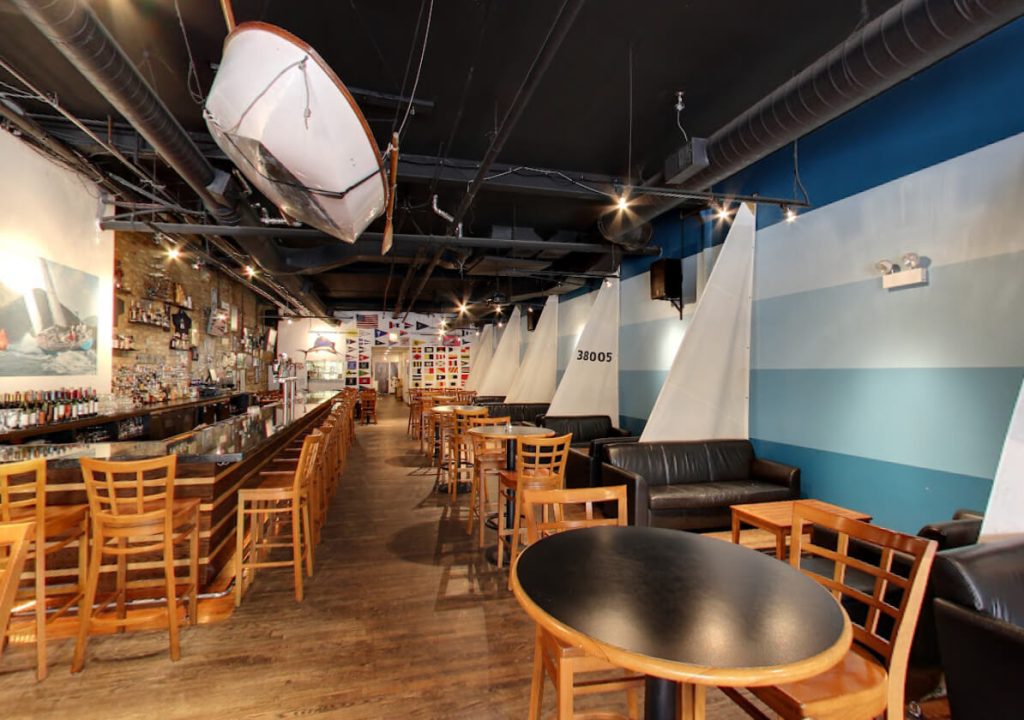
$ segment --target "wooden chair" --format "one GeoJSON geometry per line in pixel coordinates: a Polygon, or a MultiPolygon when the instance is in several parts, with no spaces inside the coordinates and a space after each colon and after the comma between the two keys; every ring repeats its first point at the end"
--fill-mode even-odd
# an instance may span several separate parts
{"type": "MultiPolygon", "coordinates": [[[[854,644],[843,660],[828,671],[804,681],[768,687],[749,688],[750,692],[784,719],[813,718],[817,720],[849,720],[873,718],[884,714],[888,720],[904,719],[904,687],[910,648],[937,543],[835,515],[797,501],[794,509],[789,562],[825,587],[845,607],[853,625],[854,644]],[[804,536],[810,524],[836,532],[836,548],[818,545],[804,536]]],[[[753,718],[769,717],[733,688],[721,689],[753,718]]]]}
{"type": "MultiPolygon", "coordinates": [[[[16,597],[19,601],[30,601],[34,604],[37,662],[37,680],[41,681],[47,677],[47,626],[60,617],[83,598],[87,564],[88,542],[88,505],[48,506],[46,500],[46,460],[41,458],[22,462],[0,465],[0,521],[5,523],[27,521],[34,523],[29,543],[28,558],[33,564],[34,583],[30,588],[19,587],[16,597]],[[60,592],[54,592],[55,588],[47,588],[46,577],[47,557],[63,550],[77,542],[78,566],[74,580],[59,587],[60,592]],[[60,594],[64,599],[52,614],[48,613],[48,597],[60,594]]],[[[0,645],[6,636],[0,632],[0,645]]]]}
{"type": "MultiPolygon", "coordinates": [[[[575,696],[626,690],[629,719],[634,720],[640,717],[638,689],[644,684],[643,675],[624,674],[621,669],[605,660],[588,655],[579,648],[564,643],[537,626],[529,711],[529,720],[540,720],[545,673],[556,689],[559,720],[572,719],[575,696]]],[[[596,526],[625,526],[627,522],[627,506],[626,485],[595,488],[551,490],[524,490],[522,494],[522,509],[526,520],[529,543],[555,533],[596,526]],[[596,516],[595,505],[615,503],[614,517],[596,516]]],[[[600,717],[622,717],[603,712],[600,717]]]]}
{"type": "Polygon", "coordinates": [[[409,415],[407,427],[407,432],[411,437],[415,439],[419,437],[421,427],[420,418],[422,411],[422,391],[415,389],[410,391],[409,411],[409,415]]]}
{"type": "Polygon", "coordinates": [[[301,602],[304,596],[303,579],[303,562],[307,575],[312,576],[313,569],[310,498],[315,473],[320,471],[318,456],[323,436],[318,429],[305,437],[298,465],[294,471],[271,470],[259,473],[264,480],[259,487],[240,490],[238,496],[236,534],[235,577],[235,604],[240,605],[245,591],[250,584],[257,569],[276,567],[293,567],[295,601],[301,602]],[[271,521],[283,515],[289,521],[290,535],[287,540],[281,538],[279,532],[272,532],[271,521]],[[291,550],[291,560],[267,560],[273,550],[286,547],[291,550]]]}
{"type": "Polygon", "coordinates": [[[485,417],[489,414],[487,408],[455,410],[451,423],[449,442],[447,446],[449,495],[452,502],[457,500],[459,484],[462,480],[463,473],[468,472],[471,476],[473,471],[472,458],[472,442],[467,434],[472,419],[485,417]]]}
{"type": "MultiPolygon", "coordinates": [[[[484,546],[486,510],[489,500],[488,478],[493,475],[497,479],[499,472],[506,467],[506,450],[504,441],[485,438],[474,434],[466,433],[472,444],[472,457],[473,469],[467,523],[467,534],[472,535],[474,522],[478,523],[478,547],[484,546]]],[[[475,427],[504,426],[510,423],[510,416],[494,417],[479,416],[470,418],[470,429],[475,427]]]]}
{"type": "Polygon", "coordinates": [[[75,651],[71,671],[79,672],[84,665],[87,640],[93,626],[113,626],[122,630],[129,626],[152,622],[154,618],[165,616],[169,634],[171,660],[180,659],[177,577],[175,571],[175,546],[188,543],[188,574],[183,601],[187,606],[189,623],[196,624],[199,550],[199,498],[175,499],[176,455],[141,461],[121,462],[81,458],[80,462],[87,491],[92,531],[92,547],[75,651]],[[165,610],[137,611],[132,617],[127,614],[128,591],[161,585],[166,595],[165,610]],[[129,558],[161,555],[163,580],[139,580],[129,583],[127,579],[129,558]],[[114,594],[98,606],[96,600],[103,559],[106,555],[116,558],[116,581],[114,594]],[[112,602],[116,604],[115,618],[105,612],[112,602]]]}
{"type": "Polygon", "coordinates": [[[370,424],[372,418],[373,424],[378,424],[376,409],[377,397],[376,391],[370,390],[368,391],[362,391],[360,396],[361,402],[361,409],[363,424],[370,424]]]}
{"type": "Polygon", "coordinates": [[[504,511],[499,506],[498,525],[498,567],[503,567],[505,544],[510,545],[510,557],[513,563],[518,554],[521,537],[522,492],[526,490],[556,490],[564,487],[564,478],[572,434],[546,438],[525,436],[518,438],[518,450],[516,460],[516,470],[512,472],[505,470],[499,471],[499,494],[504,501],[514,505],[512,529],[507,528],[504,511]]]}
{"type": "Polygon", "coordinates": [[[33,521],[27,522],[0,522],[0,657],[6,646],[6,637],[10,618],[20,583],[20,579],[29,554],[29,545],[34,532],[33,521]]]}
{"type": "Polygon", "coordinates": [[[420,446],[420,451],[429,454],[432,458],[437,449],[434,427],[436,415],[430,410],[435,406],[441,403],[432,395],[424,395],[421,400],[420,419],[420,430],[419,434],[420,446]]]}

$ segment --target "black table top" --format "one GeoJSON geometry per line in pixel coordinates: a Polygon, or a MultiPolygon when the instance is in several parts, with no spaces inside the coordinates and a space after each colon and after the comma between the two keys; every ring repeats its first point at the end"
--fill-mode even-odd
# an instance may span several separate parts
{"type": "Polygon", "coordinates": [[[517,560],[513,588],[528,614],[564,641],[581,645],[629,669],[669,679],[706,684],[747,686],[799,680],[821,672],[840,660],[850,644],[850,621],[829,593],[811,579],[783,562],[740,546],[686,532],[646,527],[602,527],[568,531],[545,539],[527,548],[517,560]]]}

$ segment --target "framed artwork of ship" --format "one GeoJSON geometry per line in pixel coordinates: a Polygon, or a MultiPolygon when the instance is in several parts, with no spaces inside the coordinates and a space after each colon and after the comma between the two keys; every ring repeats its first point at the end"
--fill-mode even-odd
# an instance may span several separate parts
{"type": "Polygon", "coordinates": [[[97,373],[97,353],[96,349],[99,303],[99,277],[40,257],[8,256],[0,266],[0,377],[37,376],[88,375],[97,373]]]}

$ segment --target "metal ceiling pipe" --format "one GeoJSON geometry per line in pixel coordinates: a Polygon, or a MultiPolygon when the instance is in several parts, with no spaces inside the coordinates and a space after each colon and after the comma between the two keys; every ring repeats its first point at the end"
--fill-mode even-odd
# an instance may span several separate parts
{"type": "MultiPolygon", "coordinates": [[[[684,189],[707,188],[814,130],[1024,14],[1024,0],[904,0],[864,26],[798,74],[710,136],[707,145],[709,166],[681,184],[684,189]]],[[[615,237],[620,236],[680,205],[683,200],[669,199],[639,210],[615,237]]]]}
{"type": "MultiPolygon", "coordinates": [[[[196,193],[206,207],[220,222],[230,225],[259,225],[258,217],[248,203],[243,201],[232,176],[214,168],[199,151],[186,132],[140,74],[131,61],[88,6],[80,0],[13,0],[19,9],[40,31],[153,147],[163,159],[196,193]]],[[[272,273],[281,262],[273,245],[255,237],[240,234],[236,236],[239,244],[261,267],[272,273]]],[[[313,312],[327,312],[322,302],[295,279],[284,278],[282,284],[313,312]]]]}
{"type": "MultiPolygon", "coordinates": [[[[650,247],[630,251],[608,244],[501,238],[467,237],[455,238],[446,236],[394,233],[394,243],[406,243],[423,245],[494,249],[526,250],[536,252],[552,252],[657,256],[661,254],[660,248],[650,247]]],[[[100,229],[146,233],[164,232],[197,235],[219,235],[227,237],[235,237],[246,234],[259,238],[284,238],[333,240],[333,238],[318,230],[302,228],[262,227],[237,227],[233,226],[104,219],[100,223],[100,229]]],[[[355,243],[343,245],[330,245],[324,246],[341,257],[350,254],[366,253],[369,246],[376,246],[378,251],[383,233],[367,231],[361,234],[355,243]]],[[[281,271],[287,272],[288,266],[282,264],[281,271]]]]}

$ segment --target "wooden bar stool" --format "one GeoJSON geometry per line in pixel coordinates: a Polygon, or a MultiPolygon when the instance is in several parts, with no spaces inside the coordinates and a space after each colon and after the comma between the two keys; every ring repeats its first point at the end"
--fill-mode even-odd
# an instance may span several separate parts
{"type": "Polygon", "coordinates": [[[0,657],[3,654],[10,616],[11,616],[22,573],[26,562],[34,526],[33,522],[0,522],[0,657]]]}
{"type": "MultiPolygon", "coordinates": [[[[21,588],[17,593],[17,599],[23,601],[31,600],[35,608],[35,631],[37,655],[37,680],[42,681],[47,675],[46,629],[48,625],[63,615],[73,606],[82,600],[87,573],[88,533],[88,505],[48,506],[46,502],[46,459],[35,459],[23,462],[0,465],[0,522],[32,521],[34,525],[29,544],[28,557],[34,567],[34,582],[31,588],[21,588]],[[46,588],[46,558],[68,547],[77,542],[78,566],[74,581],[55,588],[46,588]],[[63,596],[63,601],[52,614],[48,614],[48,598],[53,595],[63,596]]],[[[0,633],[0,645],[5,636],[0,633]]]]}
{"type": "Polygon", "coordinates": [[[420,425],[419,419],[422,411],[422,393],[418,390],[410,390],[409,415],[407,429],[407,433],[415,439],[419,437],[420,425]]]}
{"type": "Polygon", "coordinates": [[[499,494],[503,500],[514,504],[513,528],[507,528],[504,513],[499,510],[498,521],[498,566],[503,567],[505,544],[510,545],[510,558],[513,563],[519,552],[521,528],[522,494],[524,490],[555,490],[564,488],[564,478],[572,434],[546,438],[525,436],[519,439],[515,471],[499,471],[499,494]]]}
{"type": "Polygon", "coordinates": [[[264,480],[259,487],[240,490],[238,494],[235,569],[235,604],[239,606],[246,588],[251,584],[252,578],[246,579],[247,572],[253,577],[258,568],[293,567],[295,600],[302,602],[304,595],[302,571],[304,560],[307,575],[312,576],[313,564],[311,541],[310,495],[314,473],[318,472],[318,455],[323,436],[318,429],[305,437],[298,465],[294,471],[273,470],[259,473],[264,480]],[[285,514],[290,528],[290,536],[286,540],[270,532],[271,521],[285,514]],[[291,548],[291,560],[265,560],[275,548],[291,548]],[[249,529],[249,543],[245,542],[247,525],[249,529]]]}
{"type": "Polygon", "coordinates": [[[363,424],[370,424],[371,417],[373,424],[378,424],[376,411],[377,395],[376,390],[360,391],[363,424]]]}
{"type": "MultiPolygon", "coordinates": [[[[492,476],[497,479],[499,472],[506,467],[506,449],[503,441],[466,433],[472,441],[472,458],[473,468],[466,533],[472,536],[474,523],[478,523],[478,546],[483,548],[485,532],[486,509],[489,502],[488,478],[492,476]]],[[[511,420],[509,416],[491,418],[484,416],[470,418],[470,428],[489,426],[506,426],[511,420]]]]}
{"type": "Polygon", "coordinates": [[[199,498],[176,499],[174,486],[177,456],[171,455],[142,461],[118,462],[81,458],[80,462],[87,491],[92,529],[92,549],[77,641],[71,671],[79,672],[84,667],[86,646],[92,626],[114,626],[123,631],[126,627],[151,622],[155,617],[165,616],[169,634],[171,660],[180,659],[179,621],[177,605],[179,601],[174,553],[177,544],[188,543],[188,574],[182,602],[187,605],[189,623],[196,624],[199,550],[199,498]],[[132,617],[127,614],[128,590],[162,586],[166,594],[165,610],[139,611],[132,617]],[[162,581],[140,580],[128,583],[128,559],[156,555],[162,558],[162,581]],[[103,556],[113,556],[117,562],[115,591],[110,598],[97,606],[96,599],[103,556]],[[112,602],[116,604],[116,617],[111,617],[105,612],[112,602]]]}
{"type": "MultiPolygon", "coordinates": [[[[563,719],[573,718],[574,697],[625,690],[629,720],[637,720],[640,716],[638,689],[644,684],[644,676],[626,673],[606,660],[586,654],[581,649],[562,642],[538,626],[536,633],[529,711],[529,720],[539,720],[545,673],[551,681],[557,693],[558,718],[563,719]]],[[[526,520],[528,541],[532,543],[553,534],[585,527],[627,525],[627,506],[626,485],[610,487],[554,490],[524,490],[522,500],[523,513],[526,520]],[[603,507],[614,503],[614,511],[599,515],[595,513],[595,506],[603,507]]],[[[611,717],[602,712],[601,717],[611,717]]]]}
{"type": "Polygon", "coordinates": [[[488,415],[488,409],[482,407],[475,409],[457,409],[452,414],[450,434],[448,445],[448,477],[450,501],[455,502],[458,496],[458,485],[462,480],[463,473],[473,474],[472,456],[472,443],[470,438],[467,434],[471,421],[488,415]]]}

